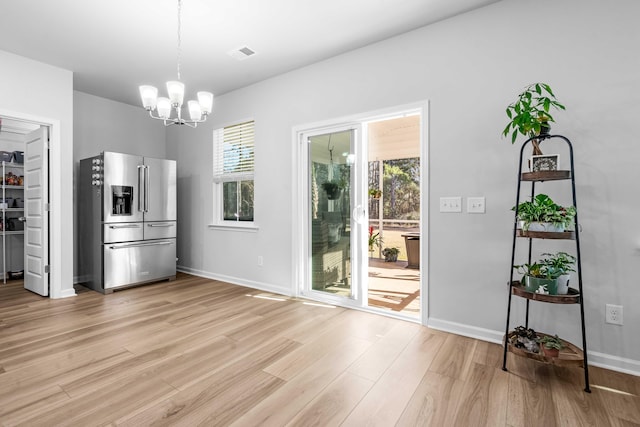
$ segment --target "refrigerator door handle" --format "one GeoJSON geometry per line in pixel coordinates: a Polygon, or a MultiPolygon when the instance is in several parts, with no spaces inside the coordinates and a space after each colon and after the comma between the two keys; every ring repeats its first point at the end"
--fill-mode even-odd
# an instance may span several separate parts
{"type": "Polygon", "coordinates": [[[169,245],[173,244],[173,242],[171,241],[161,241],[157,242],[153,242],[135,243],[123,244],[113,245],[109,246],[109,249],[124,249],[138,247],[152,246],[169,245]]]}
{"type": "Polygon", "coordinates": [[[138,198],[137,196],[138,202],[138,212],[144,212],[143,199],[142,191],[144,178],[143,174],[144,166],[145,165],[137,165],[138,175],[138,198]]]}
{"type": "Polygon", "coordinates": [[[150,223],[146,225],[149,227],[171,227],[175,224],[169,223],[158,224],[156,223],[150,223]]]}
{"type": "Polygon", "coordinates": [[[110,225],[109,228],[114,229],[121,229],[134,228],[138,228],[141,226],[138,224],[128,224],[126,225],[110,225]]]}
{"type": "Polygon", "coordinates": [[[144,166],[145,170],[145,175],[144,179],[145,185],[145,196],[144,194],[145,204],[144,211],[145,213],[149,211],[149,167],[150,166],[146,165],[144,166]]]}

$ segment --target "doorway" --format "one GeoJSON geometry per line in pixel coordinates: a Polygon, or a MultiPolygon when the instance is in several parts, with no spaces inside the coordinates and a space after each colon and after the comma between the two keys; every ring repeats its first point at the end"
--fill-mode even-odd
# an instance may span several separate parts
{"type": "Polygon", "coordinates": [[[426,151],[426,137],[423,131],[426,114],[426,103],[388,113],[364,115],[355,119],[302,127],[296,132],[299,144],[296,157],[297,166],[294,235],[295,269],[299,292],[303,296],[326,303],[362,309],[414,321],[426,321],[426,303],[423,297],[426,281],[420,272],[427,255],[420,242],[426,242],[421,216],[426,198],[423,155],[426,151]],[[397,259],[385,261],[384,253],[396,251],[397,259]],[[378,244],[371,242],[372,232],[378,234],[378,244]]]}
{"type": "Polygon", "coordinates": [[[49,164],[48,153],[49,127],[32,122],[0,117],[0,238],[2,242],[2,268],[0,272],[3,285],[9,280],[16,280],[22,282],[24,288],[43,296],[49,296],[49,217],[48,210],[49,164]]]}
{"type": "Polygon", "coordinates": [[[399,117],[384,118],[366,123],[367,131],[368,181],[368,284],[367,303],[369,307],[416,319],[420,318],[421,276],[420,267],[421,207],[421,175],[422,171],[420,149],[421,118],[419,113],[407,113],[399,117]]]}

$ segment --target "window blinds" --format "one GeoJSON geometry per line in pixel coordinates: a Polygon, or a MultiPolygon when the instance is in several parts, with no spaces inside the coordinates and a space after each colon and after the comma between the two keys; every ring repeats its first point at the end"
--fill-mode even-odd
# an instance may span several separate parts
{"type": "Polygon", "coordinates": [[[213,176],[214,182],[223,182],[249,180],[253,179],[254,165],[254,121],[247,122],[214,130],[213,141],[213,176]]]}

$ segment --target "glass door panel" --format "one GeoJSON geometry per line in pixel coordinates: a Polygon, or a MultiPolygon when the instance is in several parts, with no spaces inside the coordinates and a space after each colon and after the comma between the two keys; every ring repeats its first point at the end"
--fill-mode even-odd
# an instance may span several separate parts
{"type": "Polygon", "coordinates": [[[310,275],[311,290],[348,298],[354,297],[352,269],[352,233],[353,227],[351,215],[353,210],[353,170],[352,166],[353,138],[353,130],[348,130],[309,137],[309,206],[310,275]]]}

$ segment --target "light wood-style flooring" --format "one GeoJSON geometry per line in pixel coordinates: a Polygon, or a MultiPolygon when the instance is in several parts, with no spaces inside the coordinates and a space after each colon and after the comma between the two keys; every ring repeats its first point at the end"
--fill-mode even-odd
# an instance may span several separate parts
{"type": "Polygon", "coordinates": [[[501,371],[501,346],[432,330],[416,324],[358,311],[327,307],[180,273],[176,280],[103,295],[86,289],[76,297],[60,300],[45,299],[23,290],[20,282],[0,286],[0,425],[59,426],[233,425],[238,426],[476,426],[610,426],[640,425],[640,378],[595,368],[591,370],[593,394],[584,393],[580,368],[556,368],[529,360],[509,357],[510,372],[501,371]]]}

